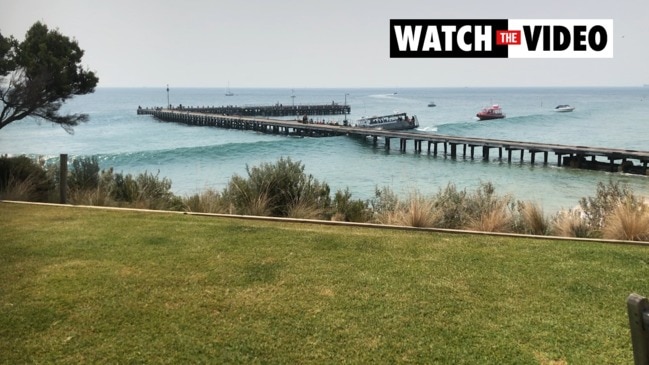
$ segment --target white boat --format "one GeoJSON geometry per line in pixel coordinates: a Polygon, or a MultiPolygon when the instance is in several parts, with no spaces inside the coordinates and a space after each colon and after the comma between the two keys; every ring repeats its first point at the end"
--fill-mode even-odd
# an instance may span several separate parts
{"type": "Polygon", "coordinates": [[[571,112],[576,108],[566,104],[561,104],[563,105],[558,105],[554,110],[558,112],[571,112]]]}
{"type": "Polygon", "coordinates": [[[407,113],[398,113],[394,114],[381,116],[365,117],[358,120],[356,126],[363,128],[371,128],[389,130],[404,130],[417,128],[419,124],[416,116],[408,117],[407,113]]]}
{"type": "Polygon", "coordinates": [[[225,96],[233,96],[234,94],[230,89],[229,82],[228,85],[226,89],[225,96]]]}
{"type": "Polygon", "coordinates": [[[434,101],[432,101],[428,103],[428,107],[435,107],[436,105],[434,101]]]}

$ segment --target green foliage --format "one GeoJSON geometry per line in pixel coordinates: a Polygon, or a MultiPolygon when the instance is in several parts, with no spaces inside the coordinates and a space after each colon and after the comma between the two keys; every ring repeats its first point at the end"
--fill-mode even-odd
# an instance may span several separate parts
{"type": "Polygon", "coordinates": [[[513,224],[512,210],[514,205],[513,200],[510,196],[498,196],[492,183],[482,183],[475,191],[470,193],[465,190],[458,190],[454,184],[449,184],[432,197],[426,197],[417,192],[411,193],[405,201],[401,201],[389,188],[376,189],[374,198],[369,203],[375,215],[376,222],[382,223],[422,227],[431,227],[455,229],[467,229],[487,231],[511,231],[513,224]]]}
{"type": "Polygon", "coordinates": [[[470,215],[466,208],[467,194],[466,190],[459,191],[454,184],[449,183],[444,189],[439,191],[434,197],[434,208],[439,212],[436,226],[439,228],[447,228],[456,229],[466,226],[470,220],[470,215]]]}
{"type": "Polygon", "coordinates": [[[84,52],[75,40],[71,40],[56,30],[49,30],[45,24],[37,22],[27,32],[23,42],[17,42],[10,38],[5,38],[0,35],[0,99],[3,104],[0,122],[0,128],[29,116],[40,118],[60,125],[70,133],[77,124],[88,120],[88,116],[84,114],[60,115],[59,110],[66,100],[76,95],[82,95],[94,92],[98,79],[92,71],[85,70],[81,64],[84,52]]]}
{"type": "Polygon", "coordinates": [[[388,215],[392,212],[396,211],[399,205],[399,199],[396,193],[393,192],[390,187],[385,187],[381,188],[377,187],[375,189],[375,196],[370,200],[368,204],[377,219],[380,221],[382,217],[386,217],[388,215]]]}
{"type": "Polygon", "coordinates": [[[309,206],[326,211],[330,206],[330,187],[325,183],[321,183],[311,175],[304,174],[304,166],[299,162],[294,162],[289,158],[280,158],[275,164],[264,163],[256,167],[246,166],[248,177],[244,178],[238,175],[233,176],[221,196],[233,206],[238,214],[253,214],[266,211],[267,215],[283,217],[288,216],[293,206],[297,204],[309,206]]]}
{"type": "Polygon", "coordinates": [[[3,199],[24,200],[32,201],[47,202],[55,189],[55,182],[47,173],[43,165],[28,157],[24,156],[10,157],[4,156],[0,156],[0,194],[3,199]]]}
{"type": "Polygon", "coordinates": [[[6,76],[10,71],[15,69],[15,63],[14,59],[15,55],[15,50],[17,46],[16,40],[11,37],[4,38],[0,32],[0,76],[6,76]]]}
{"type": "Polygon", "coordinates": [[[113,176],[113,180],[109,188],[110,194],[112,198],[116,201],[121,202],[133,202],[137,200],[138,194],[139,189],[135,180],[130,174],[125,175],[122,173],[115,173],[113,176]]]}
{"type": "Polygon", "coordinates": [[[116,173],[109,177],[104,177],[104,187],[109,193],[112,199],[119,203],[129,203],[134,206],[139,208],[154,209],[164,209],[179,210],[183,208],[182,200],[171,192],[171,181],[166,178],[159,178],[157,174],[153,174],[146,171],[134,177],[130,174],[116,173]]]}
{"type": "MultiPolygon", "coordinates": [[[[414,191],[403,201],[388,187],[375,189],[375,197],[367,201],[353,200],[349,189],[337,191],[332,202],[329,193],[329,186],[304,173],[304,165],[281,157],[275,164],[263,164],[257,167],[247,167],[248,178],[234,175],[222,193],[211,190],[182,199],[171,192],[171,180],[148,172],[134,176],[130,174],[114,173],[112,168],[101,172],[96,157],[72,160],[68,178],[68,197],[71,204],[102,205],[154,209],[317,219],[357,222],[375,222],[384,224],[473,230],[493,232],[513,232],[540,235],[554,234],[559,236],[643,240],[649,238],[649,212],[643,199],[636,197],[630,189],[612,181],[607,184],[599,183],[594,197],[585,197],[580,200],[581,209],[557,213],[552,220],[547,219],[539,205],[529,202],[517,202],[509,195],[499,196],[491,183],[481,183],[475,191],[458,190],[455,185],[449,184],[431,198],[414,191]]],[[[0,198],[10,200],[52,201],[56,195],[58,179],[58,165],[45,168],[43,164],[23,156],[9,158],[5,156],[0,158],[0,198]]]]}
{"type": "Polygon", "coordinates": [[[99,185],[100,177],[99,173],[100,169],[97,157],[93,156],[91,157],[73,159],[70,171],[70,175],[68,179],[68,188],[73,190],[96,189],[99,185]]]}
{"type": "Polygon", "coordinates": [[[351,222],[366,222],[372,219],[372,214],[368,207],[368,203],[359,199],[355,200],[352,200],[352,194],[347,187],[344,191],[338,190],[334,196],[333,205],[334,211],[339,220],[351,222]]]}

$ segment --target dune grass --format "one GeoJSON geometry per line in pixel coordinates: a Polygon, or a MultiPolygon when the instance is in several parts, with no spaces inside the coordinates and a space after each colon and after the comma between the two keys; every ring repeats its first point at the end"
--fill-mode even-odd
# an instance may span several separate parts
{"type": "Polygon", "coordinates": [[[404,363],[449,364],[630,364],[632,357],[625,300],[631,292],[649,295],[649,247],[541,239],[508,238],[491,236],[258,221],[161,213],[146,213],[0,203],[0,363],[404,363]]]}

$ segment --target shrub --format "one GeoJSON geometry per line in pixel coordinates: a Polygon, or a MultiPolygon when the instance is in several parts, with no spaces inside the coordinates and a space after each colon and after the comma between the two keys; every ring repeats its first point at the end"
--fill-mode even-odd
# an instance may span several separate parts
{"type": "Polygon", "coordinates": [[[588,224],[581,211],[577,210],[569,210],[557,213],[553,220],[553,231],[555,235],[566,237],[591,238],[595,236],[595,232],[593,232],[590,225],[588,224]]]}
{"type": "Polygon", "coordinates": [[[138,208],[172,210],[182,210],[184,206],[182,199],[174,195],[171,191],[171,181],[166,178],[159,178],[157,174],[145,172],[134,177],[130,174],[114,173],[110,170],[101,172],[100,179],[100,186],[99,191],[104,193],[119,206],[126,206],[138,208]]]}
{"type": "Polygon", "coordinates": [[[289,158],[280,158],[275,164],[265,163],[257,167],[246,167],[248,177],[244,178],[238,175],[234,175],[229,182],[227,187],[223,190],[222,197],[233,206],[238,214],[268,215],[286,217],[297,203],[325,211],[330,207],[329,186],[325,183],[321,183],[312,176],[304,173],[304,166],[299,162],[294,162],[289,158]]]}
{"type": "Polygon", "coordinates": [[[321,219],[324,215],[325,212],[317,206],[309,202],[297,201],[290,205],[289,205],[286,217],[292,218],[309,219],[321,219]]]}
{"type": "Polygon", "coordinates": [[[219,192],[212,189],[209,189],[198,194],[197,193],[182,200],[186,210],[192,212],[215,213],[228,213],[228,209],[227,205],[222,198],[219,192]]]}
{"type": "Polygon", "coordinates": [[[99,176],[100,169],[97,157],[93,156],[91,157],[74,159],[69,173],[68,184],[68,188],[72,191],[95,189],[99,186],[100,174],[99,176]]]}
{"type": "Polygon", "coordinates": [[[131,203],[136,201],[138,197],[139,193],[139,189],[135,180],[130,174],[125,175],[122,173],[116,173],[112,175],[112,181],[109,181],[108,191],[113,199],[118,202],[124,202],[131,203]]]}
{"type": "Polygon", "coordinates": [[[511,230],[512,224],[512,217],[505,204],[500,204],[496,205],[493,205],[480,211],[480,214],[476,216],[472,216],[465,228],[470,230],[488,232],[506,232],[511,230]]]}
{"type": "Polygon", "coordinates": [[[34,201],[47,202],[55,193],[55,181],[48,174],[42,164],[25,156],[9,157],[3,155],[0,159],[0,198],[5,199],[34,201]]]}
{"type": "Polygon", "coordinates": [[[466,226],[469,221],[469,216],[466,203],[467,198],[467,194],[466,190],[459,191],[454,184],[449,183],[443,190],[441,189],[434,197],[434,208],[438,213],[436,226],[439,228],[448,228],[457,229],[466,226]]]}
{"type": "Polygon", "coordinates": [[[604,238],[610,239],[625,240],[645,241],[649,240],[649,207],[643,202],[639,202],[632,199],[627,199],[624,203],[618,204],[606,218],[602,233],[604,238]]]}
{"type": "Polygon", "coordinates": [[[375,197],[369,201],[368,205],[373,213],[375,220],[379,223],[389,223],[391,215],[396,211],[399,204],[398,196],[388,187],[379,188],[375,187],[375,197]]]}
{"type": "Polygon", "coordinates": [[[392,224],[396,224],[417,227],[434,227],[438,218],[433,209],[434,201],[430,198],[421,195],[419,192],[415,191],[410,193],[407,201],[401,204],[400,205],[394,215],[391,217],[393,221],[392,224]]]}
{"type": "Polygon", "coordinates": [[[441,228],[464,229],[494,230],[501,231],[510,229],[512,220],[511,214],[508,210],[513,203],[513,199],[509,196],[498,196],[492,183],[486,183],[482,182],[474,192],[468,194],[466,190],[459,191],[454,184],[449,184],[435,195],[434,200],[434,207],[437,212],[438,219],[436,226],[441,228]]]}
{"type": "Polygon", "coordinates": [[[542,208],[538,204],[530,202],[517,202],[517,213],[514,231],[528,234],[539,235],[547,235],[550,231],[550,221],[545,215],[542,208]]]}
{"type": "Polygon", "coordinates": [[[361,200],[352,200],[352,195],[348,188],[343,191],[339,190],[335,194],[333,202],[334,216],[333,220],[353,222],[367,222],[372,218],[372,214],[368,207],[368,203],[361,200]]]}
{"type": "Polygon", "coordinates": [[[115,188],[115,178],[112,167],[109,169],[100,171],[97,175],[97,184],[95,188],[88,188],[81,190],[72,189],[69,194],[68,198],[72,204],[80,204],[102,206],[112,206],[117,204],[113,195],[115,188]]]}
{"type": "Polygon", "coordinates": [[[638,200],[633,195],[632,191],[626,186],[622,185],[618,182],[614,182],[610,179],[607,185],[601,182],[597,184],[595,196],[589,197],[581,198],[579,202],[582,211],[586,222],[592,231],[599,235],[602,228],[605,224],[605,218],[620,204],[628,199],[638,200]]]}

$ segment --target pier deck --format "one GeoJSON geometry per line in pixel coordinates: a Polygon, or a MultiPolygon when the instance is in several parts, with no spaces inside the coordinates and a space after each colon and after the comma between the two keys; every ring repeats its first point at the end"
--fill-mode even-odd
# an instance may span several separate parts
{"type": "Polygon", "coordinates": [[[507,162],[512,163],[514,153],[520,154],[519,161],[523,162],[527,152],[530,164],[536,164],[536,154],[542,154],[544,164],[549,164],[549,153],[555,154],[557,161],[557,165],[577,168],[647,175],[647,166],[649,162],[649,151],[642,151],[599,147],[577,146],[480,138],[468,137],[459,137],[414,131],[393,131],[329,124],[320,124],[302,123],[295,120],[283,120],[233,115],[213,114],[186,110],[148,109],[138,108],[138,114],[151,115],[160,120],[200,126],[210,126],[251,130],[264,133],[305,136],[317,137],[346,135],[369,139],[377,146],[380,137],[386,149],[391,149],[391,142],[394,138],[399,141],[399,151],[406,152],[409,140],[416,153],[422,153],[425,143],[427,154],[441,155],[454,158],[461,157],[474,159],[476,147],[482,159],[489,160],[492,150],[497,150],[498,159],[504,160],[503,151],[507,153],[507,162]],[[462,155],[458,150],[459,145],[462,149],[462,155]],[[437,148],[440,144],[443,151],[437,148]],[[466,154],[468,148],[471,154],[466,154]]]}
{"type": "MultiPolygon", "coordinates": [[[[322,116],[323,115],[338,115],[349,114],[351,110],[350,105],[343,105],[333,102],[330,104],[325,104],[285,105],[281,104],[269,105],[219,106],[204,107],[180,106],[172,110],[181,111],[195,112],[207,114],[249,116],[263,116],[272,117],[314,115],[322,116]]],[[[138,109],[142,111],[148,109],[138,109]]]]}

